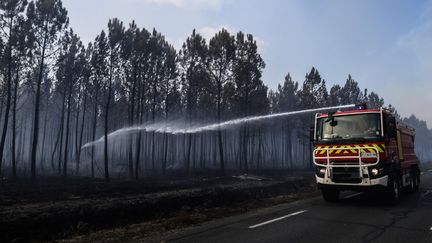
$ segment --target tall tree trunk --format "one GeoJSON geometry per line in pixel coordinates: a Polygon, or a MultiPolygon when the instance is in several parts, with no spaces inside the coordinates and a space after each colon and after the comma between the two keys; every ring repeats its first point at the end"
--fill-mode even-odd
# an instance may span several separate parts
{"type": "Polygon", "coordinates": [[[9,115],[11,103],[11,97],[12,89],[11,91],[12,81],[12,45],[11,41],[12,37],[11,35],[12,31],[12,21],[14,20],[10,19],[9,30],[8,51],[7,58],[8,62],[8,66],[6,88],[7,97],[6,102],[6,107],[4,118],[3,129],[0,144],[0,176],[2,171],[1,169],[3,160],[3,154],[5,145],[5,141],[7,133],[8,127],[9,115]]]}
{"type": "MultiPolygon", "coordinates": [[[[93,121],[92,137],[92,141],[95,141],[96,137],[97,122],[98,110],[98,96],[99,92],[98,91],[99,87],[96,87],[94,104],[93,121]]],[[[91,147],[91,177],[94,178],[94,169],[95,151],[95,145],[94,145],[92,146],[91,147]]]]}
{"type": "Polygon", "coordinates": [[[155,133],[157,132],[153,131],[152,134],[152,143],[151,143],[152,145],[151,150],[152,154],[151,156],[152,166],[152,170],[155,171],[155,151],[156,153],[155,148],[156,148],[155,143],[156,142],[155,139],[155,133]]]}
{"type": "MultiPolygon", "coordinates": [[[[74,142],[75,140],[74,148],[75,168],[75,173],[77,176],[78,161],[79,161],[78,156],[80,150],[79,143],[80,126],[79,125],[81,109],[80,110],[81,104],[81,98],[83,94],[82,94],[80,90],[78,92],[78,98],[76,103],[75,122],[74,129],[75,127],[74,142]]],[[[84,113],[83,116],[84,118],[84,113]]]]}
{"type": "Polygon", "coordinates": [[[135,165],[135,179],[138,180],[139,178],[140,160],[141,144],[142,136],[142,132],[140,131],[139,130],[136,142],[136,148],[135,165]]]}
{"type": "MultiPolygon", "coordinates": [[[[46,132],[47,126],[48,114],[48,110],[45,111],[44,120],[43,131],[42,144],[41,148],[42,148],[41,152],[40,161],[41,171],[44,172],[45,166],[44,168],[45,158],[45,150],[46,132]]],[[[47,104],[48,102],[48,97],[46,100],[47,104]]]]}
{"type": "Polygon", "coordinates": [[[36,169],[37,149],[39,130],[39,121],[41,90],[42,79],[43,79],[44,66],[46,47],[47,38],[48,38],[47,34],[49,33],[45,32],[42,48],[41,60],[39,70],[39,75],[37,81],[35,97],[34,114],[32,143],[31,150],[31,176],[32,180],[36,180],[36,169]]]}
{"type": "Polygon", "coordinates": [[[58,147],[61,133],[61,129],[58,129],[57,137],[55,142],[53,150],[51,154],[51,167],[54,172],[55,169],[55,154],[58,147]]]}
{"type": "MultiPolygon", "coordinates": [[[[84,95],[83,106],[83,110],[81,122],[80,132],[79,136],[79,140],[77,148],[76,168],[76,172],[77,176],[79,173],[81,158],[81,149],[83,141],[84,127],[87,108],[87,94],[85,93],[84,95]]],[[[87,91],[83,91],[85,92],[87,91]]]]}
{"type": "Polygon", "coordinates": [[[12,176],[15,180],[17,177],[17,169],[16,148],[16,128],[17,120],[16,122],[17,108],[17,104],[19,84],[19,69],[17,66],[16,75],[16,76],[14,84],[14,92],[13,105],[12,126],[12,146],[11,150],[12,156],[12,176]]]}
{"type": "Polygon", "coordinates": [[[243,128],[243,150],[244,168],[247,173],[249,167],[248,166],[248,145],[249,141],[248,134],[248,128],[246,123],[243,128]]]}
{"type": "Polygon", "coordinates": [[[186,166],[186,171],[189,175],[190,169],[191,154],[192,140],[192,134],[190,133],[186,135],[187,142],[187,146],[186,161],[185,168],[186,166]]]}
{"type": "Polygon", "coordinates": [[[71,108],[72,92],[72,81],[70,81],[70,85],[69,90],[67,102],[67,110],[66,125],[65,144],[63,166],[63,176],[66,177],[67,175],[68,154],[69,150],[69,141],[70,121],[71,108]]]}
{"type": "Polygon", "coordinates": [[[60,125],[60,143],[59,147],[58,164],[58,174],[61,175],[62,156],[63,148],[63,144],[64,126],[64,118],[66,106],[66,94],[63,95],[62,104],[61,120],[60,125]]]}
{"type": "Polygon", "coordinates": [[[109,112],[111,101],[112,86],[113,72],[113,55],[111,52],[110,71],[109,76],[108,95],[105,107],[104,134],[104,165],[105,179],[106,181],[110,181],[109,171],[108,167],[109,163],[108,152],[108,133],[109,127],[108,129],[109,121],[109,112]]]}
{"type": "MultiPolygon", "coordinates": [[[[222,175],[225,175],[225,169],[224,156],[223,141],[221,128],[219,128],[217,132],[218,136],[218,142],[220,161],[220,168],[222,175]]],[[[217,115],[218,123],[222,122],[221,121],[221,111],[222,91],[222,85],[219,80],[218,85],[218,89],[217,108],[217,115]]]]}
{"type": "Polygon", "coordinates": [[[162,166],[162,172],[164,176],[166,172],[166,171],[168,156],[168,152],[169,138],[167,133],[165,133],[164,136],[164,145],[165,143],[164,150],[164,156],[162,166]]]}
{"type": "MultiPolygon", "coordinates": [[[[133,126],[135,121],[134,119],[135,105],[136,84],[137,82],[135,74],[134,75],[134,79],[131,92],[131,98],[129,118],[129,126],[133,126]]],[[[133,134],[131,134],[129,140],[129,161],[128,165],[129,171],[129,176],[132,180],[134,176],[133,163],[133,134]]]]}
{"type": "MultiPolygon", "coordinates": [[[[104,165],[105,179],[106,181],[110,181],[108,166],[108,128],[109,120],[108,122],[109,116],[108,114],[109,110],[109,102],[107,102],[105,109],[104,134],[104,165]]],[[[110,98],[107,99],[110,100],[110,98]]],[[[110,96],[109,94],[108,96],[110,96]]]]}

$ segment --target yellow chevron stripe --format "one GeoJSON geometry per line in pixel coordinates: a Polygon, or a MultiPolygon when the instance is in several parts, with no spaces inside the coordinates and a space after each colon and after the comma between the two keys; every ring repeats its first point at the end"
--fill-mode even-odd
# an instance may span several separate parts
{"type": "MultiPolygon", "coordinates": [[[[333,150],[329,150],[329,155],[333,153],[335,151],[333,150]]],[[[338,146],[333,146],[333,148],[337,147],[338,146]]],[[[328,147],[331,148],[331,146],[328,147]]]]}
{"type": "Polygon", "coordinates": [[[347,146],[347,148],[349,148],[351,152],[351,153],[355,153],[358,151],[352,148],[355,148],[351,146],[347,146]]]}
{"type": "MultiPolygon", "coordinates": [[[[318,146],[317,145],[315,154],[320,154],[322,155],[326,153],[326,149],[331,148],[335,149],[339,148],[341,149],[335,150],[329,150],[329,154],[336,153],[334,154],[338,154],[342,153],[345,154],[349,153],[349,151],[352,153],[357,153],[357,148],[362,148],[366,146],[373,147],[375,148],[381,153],[385,152],[386,147],[385,144],[367,144],[362,146],[358,145],[354,145],[328,146],[318,146]]],[[[376,152],[376,150],[374,149],[367,149],[366,148],[359,150],[362,152],[360,153],[372,152],[376,152]]]]}
{"type": "Polygon", "coordinates": [[[385,151],[377,144],[373,144],[373,148],[374,146],[378,151],[382,153],[383,152],[385,151]]]}
{"type": "Polygon", "coordinates": [[[344,150],[341,150],[345,148],[346,147],[342,145],[342,146],[337,147],[341,149],[337,150],[335,154],[339,154],[344,150]]]}
{"type": "MultiPolygon", "coordinates": [[[[362,148],[362,146],[356,145],[354,146],[357,148],[362,148]]],[[[366,151],[363,149],[360,150],[361,153],[365,153],[366,151]]]]}
{"type": "Polygon", "coordinates": [[[326,153],[326,149],[330,147],[329,146],[325,146],[324,148],[323,146],[323,150],[321,150],[320,154],[325,154],[326,153]]]}

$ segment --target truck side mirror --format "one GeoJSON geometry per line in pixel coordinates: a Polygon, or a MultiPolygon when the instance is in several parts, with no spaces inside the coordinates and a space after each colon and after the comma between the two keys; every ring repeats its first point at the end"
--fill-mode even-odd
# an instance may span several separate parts
{"type": "Polygon", "coordinates": [[[313,126],[311,127],[310,128],[310,134],[309,139],[310,137],[310,142],[314,142],[315,140],[315,130],[313,126]]]}
{"type": "Polygon", "coordinates": [[[393,117],[389,117],[387,121],[387,137],[391,138],[395,138],[397,133],[396,119],[393,117]]]}

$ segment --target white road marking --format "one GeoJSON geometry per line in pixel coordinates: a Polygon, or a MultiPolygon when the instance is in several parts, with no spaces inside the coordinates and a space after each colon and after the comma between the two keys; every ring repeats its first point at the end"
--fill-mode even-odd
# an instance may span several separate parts
{"type": "Polygon", "coordinates": [[[430,227],[431,232],[432,231],[432,227],[430,227]]]}
{"type": "Polygon", "coordinates": [[[422,175],[426,173],[424,172],[419,173],[422,175]]]}
{"type": "Polygon", "coordinates": [[[347,199],[363,194],[360,192],[358,193],[352,194],[344,197],[343,199],[347,199]]]}
{"type": "Polygon", "coordinates": [[[250,229],[256,228],[261,226],[275,222],[286,218],[301,214],[305,212],[307,212],[307,210],[300,210],[302,211],[295,212],[284,216],[267,221],[266,221],[262,223],[247,227],[250,229]]]}

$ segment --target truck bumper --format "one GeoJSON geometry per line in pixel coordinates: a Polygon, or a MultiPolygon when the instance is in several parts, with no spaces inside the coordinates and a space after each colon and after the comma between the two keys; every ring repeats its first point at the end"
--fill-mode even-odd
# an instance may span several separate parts
{"type": "Polygon", "coordinates": [[[361,182],[359,183],[339,183],[334,182],[329,178],[322,178],[315,175],[316,176],[316,180],[319,188],[325,187],[329,187],[341,190],[365,191],[376,190],[381,190],[386,188],[388,184],[388,175],[378,178],[373,179],[367,178],[363,178],[361,182]]]}

